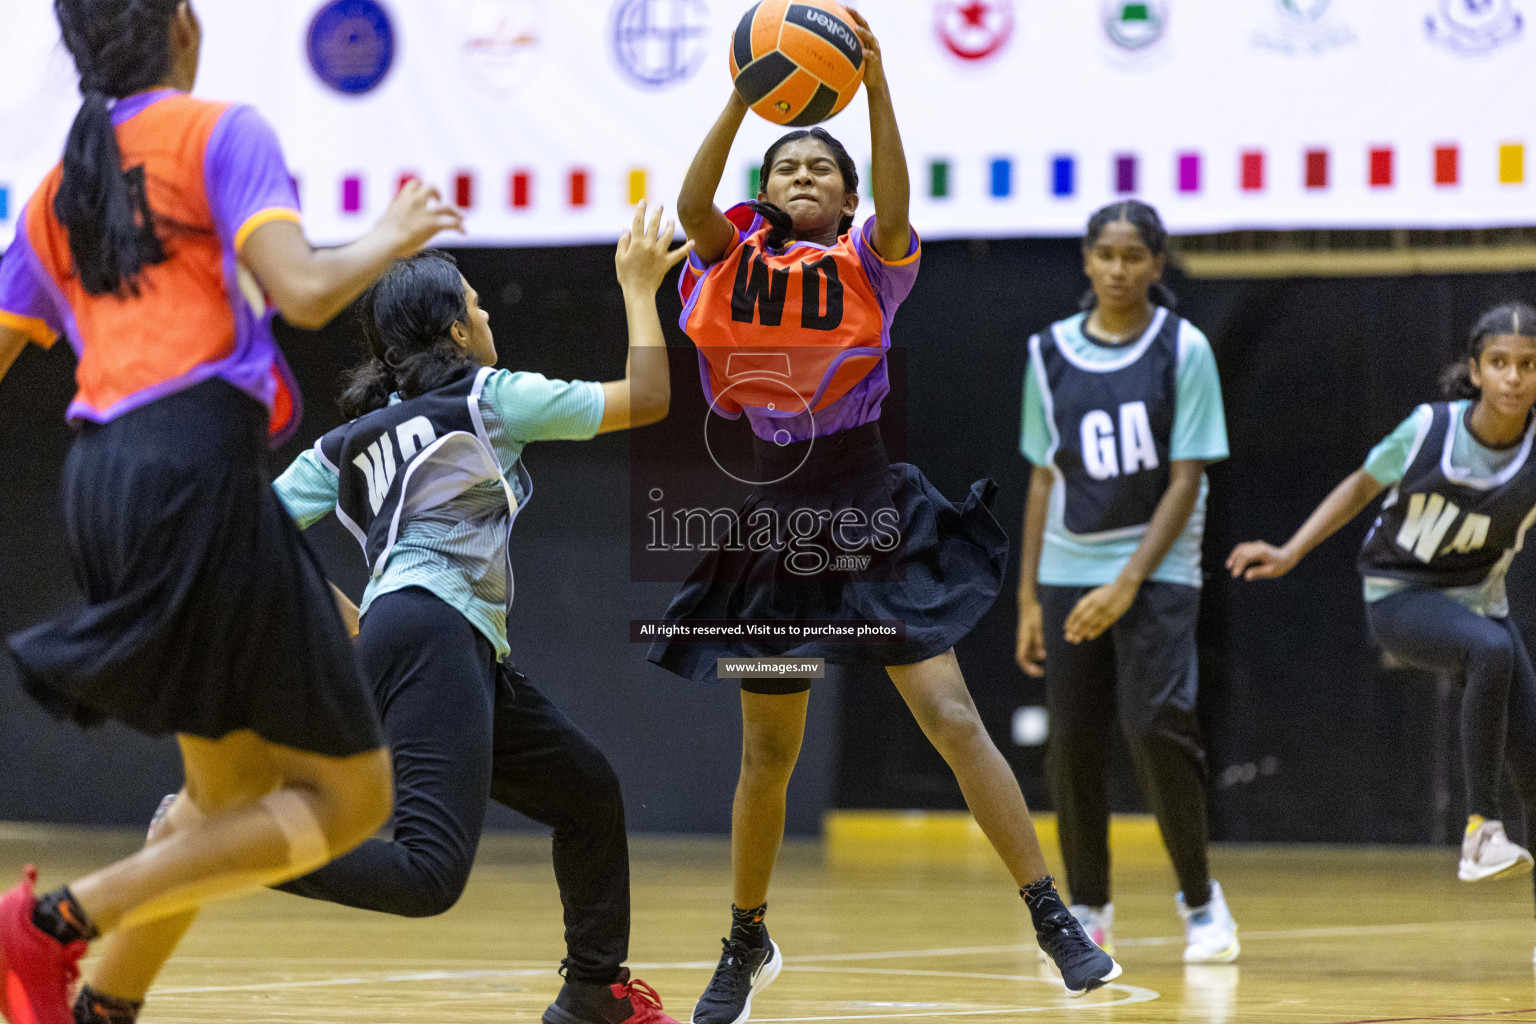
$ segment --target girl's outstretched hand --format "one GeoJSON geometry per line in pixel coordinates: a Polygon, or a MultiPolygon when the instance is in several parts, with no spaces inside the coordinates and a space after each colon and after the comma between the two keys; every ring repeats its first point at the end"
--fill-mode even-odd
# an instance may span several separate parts
{"type": "Polygon", "coordinates": [[[620,237],[617,247],[615,261],[618,281],[626,291],[635,290],[647,294],[655,293],[670,270],[684,259],[693,248],[692,240],[675,249],[670,248],[675,232],[675,223],[671,220],[662,221],[663,206],[658,205],[647,217],[648,205],[643,201],[636,207],[632,227],[620,237]]]}
{"type": "Polygon", "coordinates": [[[850,7],[846,8],[855,23],[855,30],[863,47],[865,58],[864,82],[877,87],[885,85],[885,76],[880,45],[865,18],[856,10],[850,7]]]}
{"type": "Polygon", "coordinates": [[[1225,563],[1233,578],[1249,580],[1280,578],[1295,566],[1297,560],[1283,549],[1261,541],[1253,541],[1237,545],[1225,563]]]}
{"type": "Polygon", "coordinates": [[[462,213],[444,203],[439,191],[412,177],[404,184],[379,222],[380,229],[393,231],[397,235],[396,256],[403,258],[413,255],[419,251],[439,233],[450,230],[464,233],[462,213]]]}

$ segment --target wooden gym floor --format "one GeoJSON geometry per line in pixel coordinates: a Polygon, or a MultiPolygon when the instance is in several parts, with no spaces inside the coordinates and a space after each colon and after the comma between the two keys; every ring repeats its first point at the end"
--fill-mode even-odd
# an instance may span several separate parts
{"type": "MultiPolygon", "coordinates": [[[[1120,981],[1084,999],[1070,1001],[1037,962],[1026,912],[974,831],[951,820],[853,818],[830,823],[826,842],[787,844],[771,901],[770,925],[787,958],[783,975],[755,1001],[753,1021],[1050,1022],[1152,1022],[1340,1024],[1373,1021],[1486,1021],[1492,1024],[1536,1024],[1535,930],[1529,878],[1473,886],[1456,882],[1452,849],[1217,847],[1213,866],[1240,924],[1244,951],[1237,965],[1185,967],[1170,870],[1145,824],[1116,824],[1117,957],[1126,969],[1120,981]]],[[[145,1024],[295,1022],[534,1024],[560,985],[552,969],[562,954],[559,905],[544,838],[526,836],[488,836],[465,898],[451,913],[433,920],[399,920],[268,892],[207,909],[165,972],[144,1013],[145,1024]]],[[[635,973],[658,989],[670,1013],[685,1021],[718,956],[730,893],[725,841],[639,838],[633,841],[634,925],[631,952],[635,973]]],[[[132,849],[134,835],[13,826],[0,828],[0,870],[8,880],[26,859],[38,861],[46,888],[132,849]]],[[[1042,827],[1051,854],[1056,850],[1048,819],[1042,827]]]]}

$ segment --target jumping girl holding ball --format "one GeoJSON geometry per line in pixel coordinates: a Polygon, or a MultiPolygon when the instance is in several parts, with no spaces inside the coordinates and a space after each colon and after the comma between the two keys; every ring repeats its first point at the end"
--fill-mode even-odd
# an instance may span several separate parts
{"type": "MultiPolygon", "coordinates": [[[[952,649],[992,604],[1002,582],[1008,542],[987,506],[994,485],[980,481],[960,508],[949,503],[914,466],[888,461],[877,421],[889,384],[884,356],[895,311],[915,283],[921,247],[909,224],[909,176],[878,43],[862,16],[849,12],[861,51],[873,143],[873,191],[878,215],[853,228],[859,202],[857,169],[843,146],[822,128],[790,132],[766,151],[757,200],[722,212],[712,203],[748,105],[735,91],[691,164],[678,204],[679,219],[696,246],[682,274],[683,328],[698,347],[702,377],[713,407],[752,426],[757,477],[760,482],[737,512],[743,524],[765,509],[781,524],[807,509],[824,522],[854,524],[834,539],[831,525],[824,528],[828,550],[849,550],[851,539],[868,542],[868,569],[797,570],[786,531],[769,550],[713,550],[707,554],[667,609],[668,620],[902,620],[906,638],[885,643],[657,642],[650,659],[685,678],[715,682],[717,658],[783,655],[883,666],[927,736],[951,766],[974,815],[1014,877],[1030,910],[1041,946],[1061,969],[1068,993],[1081,994],[1118,976],[1121,968],[1091,941],[1057,895],[1017,782],[979,718],[952,649]],[[789,368],[792,394],[781,384],[731,382],[731,357],[778,358],[789,368]],[[882,514],[900,526],[894,549],[870,525],[882,514]]],[[[739,1024],[749,1018],[752,996],[776,977],[784,962],[765,925],[769,883],[783,834],[787,786],[802,743],[810,686],[807,679],[742,680],[743,757],[733,811],[732,850],[734,885],[731,928],[715,973],[693,1013],[694,1024],[739,1024]]]]}

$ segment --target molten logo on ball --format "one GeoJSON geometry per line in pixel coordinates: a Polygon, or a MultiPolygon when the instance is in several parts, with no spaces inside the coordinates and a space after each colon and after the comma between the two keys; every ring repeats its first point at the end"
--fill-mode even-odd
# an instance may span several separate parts
{"type": "Polygon", "coordinates": [[[864,51],[845,9],[831,0],[762,0],[746,12],[733,35],[730,56],[731,73],[738,93],[757,114],[775,123],[798,127],[813,125],[829,118],[845,108],[863,79],[864,51]]]}

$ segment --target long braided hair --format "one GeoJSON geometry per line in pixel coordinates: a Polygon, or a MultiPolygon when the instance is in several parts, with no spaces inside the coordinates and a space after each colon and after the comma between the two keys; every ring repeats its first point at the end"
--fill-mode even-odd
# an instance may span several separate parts
{"type": "Polygon", "coordinates": [[[142,169],[125,173],[108,102],[144,90],[165,79],[172,67],[167,38],[181,0],[55,0],[54,6],[64,42],[73,57],[79,74],[82,102],[69,134],[62,167],[63,177],[53,203],[54,214],[67,231],[71,255],[85,290],[92,294],[137,294],[141,269],[165,261],[167,256],[145,196],[142,169]]]}

